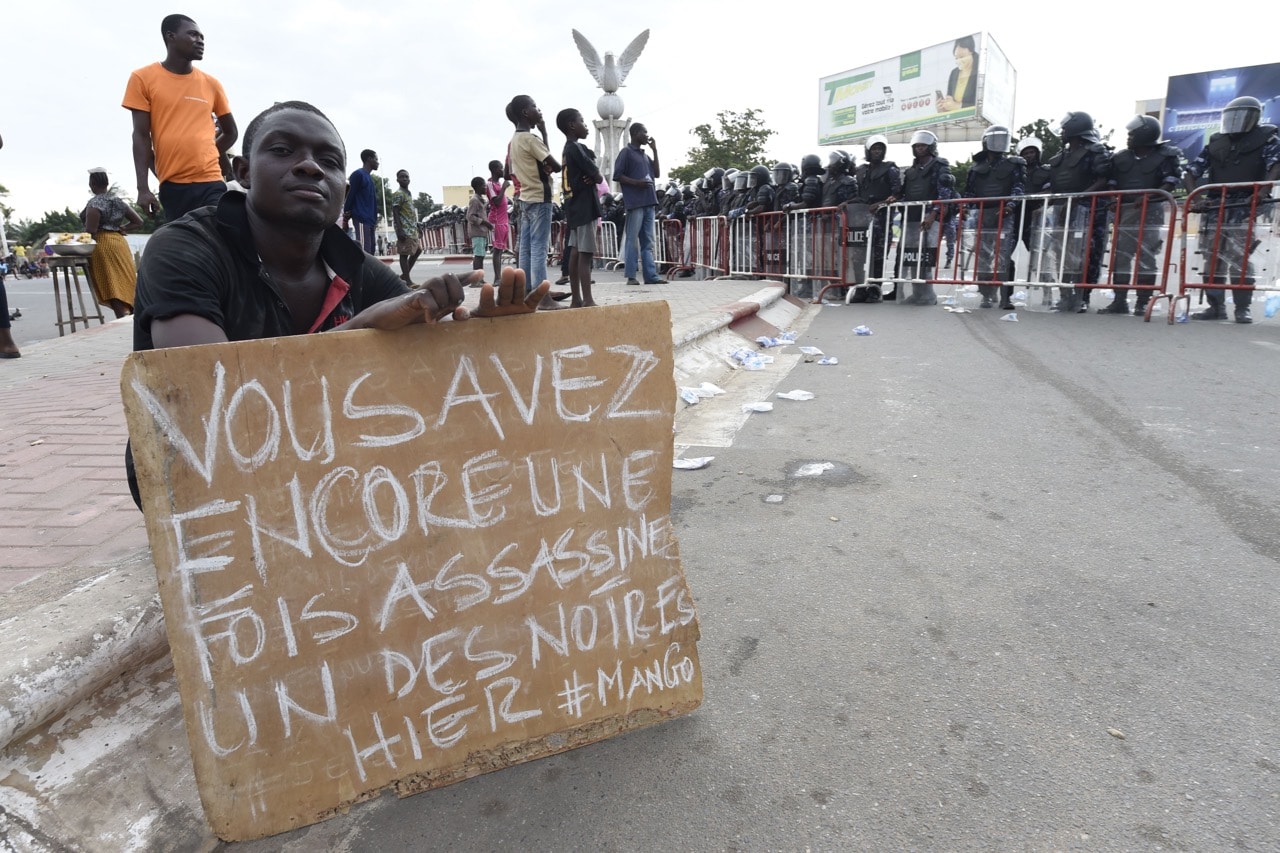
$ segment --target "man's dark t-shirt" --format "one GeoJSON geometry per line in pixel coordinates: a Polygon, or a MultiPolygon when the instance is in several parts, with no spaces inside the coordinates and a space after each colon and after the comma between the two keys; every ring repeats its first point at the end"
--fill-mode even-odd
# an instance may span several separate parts
{"type": "MultiPolygon", "coordinates": [[[[148,242],[139,270],[135,302],[134,351],[153,349],[151,322],[184,314],[197,315],[221,327],[231,342],[292,335],[297,325],[258,256],[249,231],[245,195],[233,191],[223,196],[218,205],[201,208],[157,231],[148,242]]],[[[379,260],[368,255],[336,226],[329,226],[322,239],[321,256],[334,275],[320,316],[308,319],[308,330],[316,333],[336,327],[370,305],[409,292],[404,282],[379,260]]]]}

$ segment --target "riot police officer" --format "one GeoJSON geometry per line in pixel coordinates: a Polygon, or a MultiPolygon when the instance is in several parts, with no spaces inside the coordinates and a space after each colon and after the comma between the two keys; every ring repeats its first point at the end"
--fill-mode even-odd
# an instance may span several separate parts
{"type": "Polygon", "coordinates": [[[773,166],[772,175],[775,190],[774,211],[781,211],[788,210],[790,205],[800,201],[800,185],[795,181],[795,168],[788,162],[779,162],[773,166]]]}
{"type": "Polygon", "coordinates": [[[664,192],[659,204],[656,218],[680,218],[676,207],[683,207],[682,195],[678,183],[672,179],[664,192]]]}
{"type": "MultiPolygon", "coordinates": [[[[853,268],[851,252],[845,251],[841,238],[843,218],[848,204],[857,198],[857,183],[852,173],[853,159],[846,151],[836,150],[829,154],[825,180],[822,185],[821,208],[837,208],[842,218],[835,220],[825,216],[818,220],[817,238],[823,257],[835,259],[837,249],[843,253],[843,261],[839,266],[843,268],[843,283],[860,284],[863,280],[862,270],[853,268]]],[[[820,271],[824,276],[832,276],[841,270],[834,268],[825,268],[820,271]]],[[[837,288],[830,292],[837,298],[844,298],[844,288],[837,288]]]]}
{"type": "Polygon", "coordinates": [[[1048,167],[1042,161],[1042,145],[1038,139],[1030,138],[1022,142],[1018,154],[1023,158],[1025,165],[1026,178],[1025,189],[1028,194],[1038,194],[1046,191],[1049,183],[1049,176],[1048,167]]]}
{"type": "Polygon", "coordinates": [[[817,154],[808,154],[801,159],[800,197],[799,202],[791,209],[802,208],[813,208],[821,206],[822,200],[823,182],[822,178],[824,171],[821,159],[817,154]]]}
{"type": "MultiPolygon", "coordinates": [[[[768,217],[763,221],[752,224],[750,232],[752,243],[750,247],[755,259],[754,270],[761,274],[773,276],[784,276],[785,221],[780,217],[768,217]]],[[[745,216],[752,217],[772,213],[775,200],[775,189],[772,182],[772,169],[762,164],[751,167],[748,180],[749,191],[745,206],[745,216]]]]}
{"type": "Polygon", "coordinates": [[[719,214],[719,197],[725,172],[724,168],[714,167],[706,171],[702,178],[702,184],[697,194],[697,216],[715,216],[719,214]]]}
{"type": "MultiPolygon", "coordinates": [[[[1011,136],[1008,127],[993,125],[984,131],[981,151],[974,156],[966,179],[965,198],[1004,199],[996,202],[979,202],[973,207],[972,214],[977,234],[978,260],[975,274],[978,281],[1010,281],[1010,260],[1016,241],[1016,202],[1010,199],[1024,194],[1025,162],[1020,156],[1010,156],[1011,136]]],[[[978,284],[982,297],[981,307],[990,308],[995,304],[997,285],[978,284]]],[[[1000,286],[1000,309],[1012,311],[1012,285],[1000,286]]]]}
{"type": "MultiPolygon", "coordinates": [[[[741,172],[733,167],[725,170],[718,201],[718,214],[722,216],[728,216],[729,212],[733,209],[732,204],[738,194],[738,177],[741,172]]],[[[745,175],[741,181],[745,188],[745,175]]]]}
{"type": "Polygon", "coordinates": [[[829,154],[825,180],[823,181],[821,207],[838,207],[855,198],[857,194],[857,181],[851,173],[852,159],[848,153],[842,150],[837,150],[829,154]]]}
{"type": "MultiPolygon", "coordinates": [[[[1047,227],[1053,228],[1054,249],[1061,253],[1056,264],[1042,273],[1058,274],[1060,265],[1062,282],[1096,284],[1099,278],[1106,237],[1106,215],[1105,200],[1094,197],[1087,199],[1054,199],[1049,202],[1047,227]],[[1088,239],[1078,237],[1088,230],[1088,239]]],[[[1096,192],[1105,189],[1111,174],[1111,154],[1101,143],[1092,118],[1087,112],[1074,111],[1066,114],[1059,126],[1064,146],[1048,163],[1049,191],[1058,196],[1096,192]]],[[[1059,310],[1065,313],[1082,313],[1088,309],[1089,289],[1061,287],[1059,310]]]]}
{"type": "MultiPolygon", "coordinates": [[[[1258,99],[1246,96],[1234,99],[1223,109],[1220,129],[1187,168],[1184,180],[1188,190],[1193,190],[1197,183],[1232,184],[1280,180],[1280,138],[1274,125],[1260,123],[1263,106],[1258,99]]],[[[1250,237],[1252,221],[1261,206],[1259,202],[1271,195],[1271,188],[1238,187],[1211,194],[1195,206],[1205,211],[1198,241],[1206,264],[1205,282],[1212,284],[1254,285],[1254,271],[1250,256],[1254,247],[1245,244],[1250,237]]],[[[1209,288],[1204,292],[1210,307],[1191,316],[1198,320],[1225,320],[1225,289],[1209,288]]],[[[1234,318],[1237,323],[1251,323],[1252,289],[1233,290],[1234,318]]]]}
{"type": "Polygon", "coordinates": [[[888,231],[888,206],[897,200],[902,192],[902,180],[901,173],[896,163],[886,160],[888,140],[884,135],[876,135],[869,138],[864,145],[864,163],[857,168],[855,174],[858,190],[858,200],[868,206],[872,218],[870,230],[870,279],[882,279],[886,237],[888,231]]]}
{"type": "Polygon", "coordinates": [[[749,193],[745,211],[747,215],[756,215],[773,211],[775,196],[771,170],[766,165],[757,165],[750,170],[748,181],[749,193]]]}
{"type": "MultiPolygon", "coordinates": [[[[926,279],[922,284],[912,283],[912,294],[900,300],[905,304],[935,305],[938,301],[932,284],[927,281],[934,272],[940,239],[940,210],[938,205],[914,204],[906,208],[898,253],[899,273],[903,278],[926,279]]],[[[902,200],[908,202],[925,202],[944,198],[947,192],[947,183],[954,184],[954,177],[946,160],[937,156],[937,137],[930,130],[915,131],[911,139],[913,162],[904,172],[902,200]]]]}
{"type": "MultiPolygon", "coordinates": [[[[815,154],[807,154],[800,160],[799,198],[784,205],[783,210],[788,212],[821,207],[822,201],[824,168],[820,157],[815,154]]],[[[798,248],[799,258],[792,258],[793,265],[812,273],[814,258],[809,237],[813,225],[808,214],[792,218],[790,225],[796,235],[792,243],[798,248]]],[[[807,278],[797,278],[790,282],[792,295],[805,298],[813,295],[813,281],[807,278]]]]}
{"type": "Polygon", "coordinates": [[[681,189],[682,196],[679,217],[682,221],[686,221],[695,217],[698,215],[698,192],[694,185],[688,184],[684,184],[681,189]]]}
{"type": "MultiPolygon", "coordinates": [[[[1161,125],[1154,117],[1138,114],[1126,124],[1126,147],[1112,157],[1113,172],[1109,182],[1110,188],[1127,193],[1119,198],[1116,216],[1116,232],[1112,255],[1112,275],[1115,297],[1111,304],[1098,309],[1098,313],[1128,315],[1128,285],[1132,281],[1139,286],[1152,287],[1156,284],[1157,255],[1163,244],[1166,203],[1144,191],[1157,190],[1172,192],[1179,184],[1182,171],[1180,149],[1161,140],[1161,125]],[[1136,258],[1136,278],[1133,272],[1136,258]]],[[[1152,291],[1139,288],[1134,314],[1145,313],[1152,291]]]]}

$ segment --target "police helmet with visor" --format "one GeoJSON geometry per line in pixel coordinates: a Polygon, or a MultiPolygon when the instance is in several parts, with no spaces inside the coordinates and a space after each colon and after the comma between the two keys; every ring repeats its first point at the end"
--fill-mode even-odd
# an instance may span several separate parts
{"type": "Polygon", "coordinates": [[[924,130],[917,130],[911,137],[910,144],[914,151],[915,146],[920,145],[928,146],[928,152],[930,156],[936,156],[937,152],[937,138],[935,134],[930,131],[924,130]]]}
{"type": "Polygon", "coordinates": [[[993,125],[984,131],[982,139],[983,148],[988,151],[1004,154],[1010,151],[1012,139],[1009,129],[1003,126],[993,125]]]}
{"type": "Polygon", "coordinates": [[[1133,148],[1155,146],[1160,140],[1161,128],[1157,119],[1148,115],[1135,115],[1126,125],[1128,147],[1133,148]]]}
{"type": "Polygon", "coordinates": [[[1243,96],[1235,99],[1228,103],[1222,112],[1221,123],[1221,132],[1228,134],[1243,134],[1252,131],[1258,124],[1261,118],[1262,110],[1262,103],[1255,97],[1243,96]]]}

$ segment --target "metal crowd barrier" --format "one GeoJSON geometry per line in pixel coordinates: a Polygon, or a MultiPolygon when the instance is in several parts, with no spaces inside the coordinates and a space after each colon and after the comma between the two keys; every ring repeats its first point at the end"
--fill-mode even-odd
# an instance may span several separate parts
{"type": "Polygon", "coordinates": [[[432,254],[442,254],[446,253],[447,247],[447,242],[444,231],[444,226],[436,226],[421,229],[423,249],[425,253],[432,254]]]}
{"type": "Polygon", "coordinates": [[[795,210],[787,214],[785,277],[796,283],[797,289],[807,282],[811,291],[821,285],[811,297],[818,304],[829,289],[853,286],[857,278],[846,247],[846,231],[844,214],[838,207],[795,210]]]}
{"type": "Polygon", "coordinates": [[[619,249],[619,241],[616,224],[610,221],[601,220],[597,226],[597,252],[595,257],[597,261],[617,261],[621,259],[619,249]]]}
{"type": "Polygon", "coordinates": [[[1054,194],[976,199],[971,198],[892,204],[890,221],[906,223],[893,251],[886,244],[883,263],[899,279],[907,278],[903,269],[918,273],[911,280],[937,284],[1022,285],[1036,287],[1063,287],[1081,290],[1121,288],[1149,292],[1146,320],[1158,300],[1168,297],[1173,229],[1177,220],[1177,203],[1168,191],[1113,191],[1075,194],[1054,194]],[[948,219],[957,220],[956,237],[949,262],[944,256],[943,228],[948,219]],[[933,230],[912,227],[928,210],[934,210],[933,230]]]}
{"type": "Polygon", "coordinates": [[[423,248],[425,254],[470,254],[470,243],[465,234],[465,223],[451,223],[421,229],[423,248]]]}
{"type": "Polygon", "coordinates": [[[713,277],[727,275],[729,271],[729,258],[728,253],[729,237],[728,220],[722,216],[704,216],[691,218],[684,224],[688,242],[688,263],[695,273],[713,277]]]}
{"type": "Polygon", "coordinates": [[[673,275],[677,272],[689,268],[685,252],[684,223],[677,219],[665,218],[655,220],[654,249],[655,262],[659,270],[667,275],[673,275]]]}
{"type": "Polygon", "coordinates": [[[1212,184],[1199,187],[1185,199],[1180,226],[1180,256],[1178,290],[1172,301],[1168,322],[1173,323],[1178,315],[1189,313],[1191,290],[1220,289],[1235,293],[1247,292],[1251,295],[1280,291],[1277,281],[1280,269],[1277,259],[1280,240],[1276,225],[1277,203],[1272,197],[1274,182],[1265,181],[1249,183],[1212,184]]]}
{"type": "MultiPolygon", "coordinates": [[[[771,277],[783,280],[804,280],[830,283],[834,286],[845,286],[845,263],[836,243],[843,237],[843,217],[836,207],[794,211],[765,213],[728,220],[723,237],[727,252],[723,264],[730,275],[771,277]]],[[[698,257],[699,241],[694,240],[694,267],[707,266],[698,257]]]]}
{"type": "Polygon", "coordinates": [[[558,264],[564,259],[569,229],[564,221],[553,221],[551,225],[548,264],[558,264]]]}
{"type": "MultiPolygon", "coordinates": [[[[709,277],[727,275],[760,276],[822,286],[813,301],[817,302],[830,290],[844,287],[850,300],[857,288],[910,282],[949,285],[1007,285],[1088,290],[1121,288],[1148,293],[1145,320],[1162,298],[1183,306],[1192,290],[1214,288],[1237,291],[1280,292],[1280,228],[1276,228],[1277,202],[1271,198],[1272,182],[1208,185],[1193,192],[1181,208],[1170,193],[1161,191],[1082,193],[896,203],[875,208],[860,204],[727,219],[721,216],[693,217],[685,223],[660,219],[655,226],[655,259],[662,267],[684,267],[709,277]],[[945,254],[947,220],[957,223],[950,259],[945,254]],[[1173,236],[1182,244],[1177,263],[1173,258],[1173,236]],[[1172,276],[1176,269],[1178,289],[1175,297],[1172,276]]],[[[621,247],[611,222],[612,236],[602,231],[601,260],[621,259],[621,247]]],[[[1180,311],[1169,310],[1169,323],[1180,311]]]]}

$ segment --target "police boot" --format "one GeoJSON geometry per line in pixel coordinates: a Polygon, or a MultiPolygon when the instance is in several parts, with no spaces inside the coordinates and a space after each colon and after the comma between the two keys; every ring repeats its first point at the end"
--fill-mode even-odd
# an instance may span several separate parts
{"type": "Polygon", "coordinates": [[[878,303],[882,301],[882,297],[881,290],[879,285],[869,285],[864,288],[866,296],[865,301],[868,303],[878,303]]]}
{"type": "Polygon", "coordinates": [[[913,285],[915,304],[926,305],[937,305],[937,297],[933,285],[927,284],[913,285]]]}
{"type": "Polygon", "coordinates": [[[908,305],[912,305],[919,304],[918,299],[917,286],[910,282],[899,281],[897,285],[898,291],[902,294],[899,300],[899,304],[908,305]]]}
{"type": "Polygon", "coordinates": [[[1102,314],[1109,314],[1128,315],[1130,312],[1127,301],[1128,293],[1128,288],[1114,288],[1114,299],[1110,304],[1104,307],[1097,309],[1097,313],[1102,314]]]}
{"type": "Polygon", "coordinates": [[[1059,289],[1059,301],[1057,305],[1057,310],[1061,313],[1076,313],[1080,305],[1079,296],[1078,291],[1074,288],[1063,287],[1059,289]]]}
{"type": "Polygon", "coordinates": [[[1248,324],[1252,322],[1251,312],[1250,307],[1252,299],[1252,291],[1246,291],[1238,290],[1233,292],[1234,314],[1235,323],[1248,324]]]}
{"type": "Polygon", "coordinates": [[[1206,290],[1205,294],[1208,308],[1190,315],[1193,320],[1221,320],[1226,319],[1225,304],[1225,292],[1221,290],[1206,290]]]}
{"type": "Polygon", "coordinates": [[[1012,301],[1012,297],[1014,292],[1014,287],[1011,285],[1004,285],[1000,287],[1001,299],[999,306],[1000,310],[1016,310],[1012,301]]]}
{"type": "MultiPolygon", "coordinates": [[[[1136,300],[1133,312],[1135,316],[1140,316],[1145,315],[1147,306],[1151,299],[1152,291],[1148,290],[1136,290],[1136,300]]],[[[1146,273],[1139,273],[1137,277],[1137,284],[1151,286],[1155,286],[1155,278],[1154,274],[1146,273]]]]}
{"type": "Polygon", "coordinates": [[[995,304],[997,290],[997,286],[991,285],[979,285],[979,291],[982,297],[980,308],[992,308],[995,304]]]}

